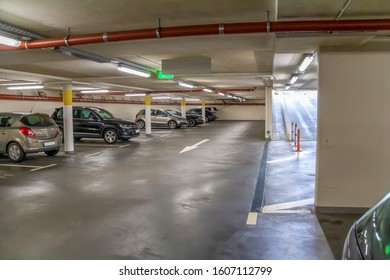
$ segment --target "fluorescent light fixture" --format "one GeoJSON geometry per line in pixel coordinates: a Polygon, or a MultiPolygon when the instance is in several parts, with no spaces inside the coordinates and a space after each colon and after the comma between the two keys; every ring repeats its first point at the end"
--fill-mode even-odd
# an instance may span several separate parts
{"type": "Polygon", "coordinates": [[[77,88],[79,87],[75,88],[77,87],[73,88],[73,90],[80,90],[78,91],[85,90],[99,90],[99,88],[85,87],[77,88]]]}
{"type": "Polygon", "coordinates": [[[290,81],[290,83],[291,85],[295,83],[297,81],[298,77],[298,75],[293,75],[290,81]]]}
{"type": "Polygon", "coordinates": [[[206,88],[204,88],[203,91],[206,92],[212,93],[213,91],[213,90],[206,88]]]}
{"type": "Polygon", "coordinates": [[[105,93],[109,92],[109,90],[101,89],[98,89],[94,90],[81,90],[80,93],[87,93],[85,94],[90,93],[105,93]]]}
{"type": "Polygon", "coordinates": [[[152,75],[147,71],[135,68],[133,68],[129,66],[125,66],[120,64],[120,65],[117,66],[117,70],[127,73],[136,75],[141,76],[147,78],[148,78],[152,75]]]}
{"type": "Polygon", "coordinates": [[[180,97],[172,97],[171,100],[182,100],[182,98],[180,97]]]}
{"type": "Polygon", "coordinates": [[[167,96],[156,96],[152,97],[152,99],[157,100],[164,100],[171,99],[171,97],[167,96]]]}
{"type": "Polygon", "coordinates": [[[218,92],[218,95],[225,96],[225,94],[221,92],[218,92]]]}
{"type": "Polygon", "coordinates": [[[237,96],[233,96],[234,99],[238,99],[238,97],[237,96]]]}
{"type": "Polygon", "coordinates": [[[186,101],[200,101],[200,99],[194,98],[186,98],[186,101]]]}
{"type": "Polygon", "coordinates": [[[125,96],[132,97],[143,97],[146,95],[144,93],[140,93],[138,94],[125,94],[125,96]]]}
{"type": "Polygon", "coordinates": [[[298,69],[300,72],[304,72],[309,65],[310,65],[313,60],[314,56],[312,55],[308,55],[310,56],[306,56],[302,62],[298,69]]]}
{"type": "Polygon", "coordinates": [[[195,86],[191,84],[183,82],[179,82],[179,85],[184,87],[191,88],[195,88],[195,86]]]}
{"type": "Polygon", "coordinates": [[[289,84],[288,83],[285,87],[286,90],[290,89],[291,85],[289,84]]]}
{"type": "Polygon", "coordinates": [[[41,89],[45,87],[43,85],[39,85],[35,84],[36,85],[28,85],[14,86],[10,86],[6,88],[9,90],[15,90],[32,89],[41,89]]]}
{"type": "Polygon", "coordinates": [[[246,99],[244,98],[241,100],[246,101],[246,99]]]}
{"type": "Polygon", "coordinates": [[[0,86],[16,86],[31,85],[39,85],[38,83],[34,82],[21,82],[19,83],[10,83],[0,84],[0,86]]]}
{"type": "Polygon", "coordinates": [[[20,46],[21,42],[21,41],[14,39],[10,38],[0,35],[0,44],[6,45],[14,47],[16,47],[20,46]]]}

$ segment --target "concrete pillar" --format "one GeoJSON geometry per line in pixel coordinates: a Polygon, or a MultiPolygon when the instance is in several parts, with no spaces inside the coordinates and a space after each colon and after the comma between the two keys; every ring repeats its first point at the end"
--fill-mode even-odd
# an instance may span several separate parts
{"type": "Polygon", "coordinates": [[[205,100],[202,100],[202,117],[204,122],[206,122],[206,118],[205,107],[206,103],[205,100]]]}
{"type": "Polygon", "coordinates": [[[377,51],[373,48],[368,51],[357,51],[353,49],[349,52],[344,48],[338,51],[334,48],[321,48],[318,53],[318,113],[317,148],[316,198],[315,203],[317,210],[347,212],[355,211],[361,208],[370,207],[389,191],[390,173],[390,147],[389,143],[390,135],[389,125],[390,115],[389,105],[390,101],[390,83],[388,78],[390,71],[390,52],[378,47],[377,51]]]}
{"type": "Polygon", "coordinates": [[[265,122],[265,138],[271,140],[272,140],[272,122],[273,124],[272,115],[272,88],[270,87],[266,87],[265,90],[265,96],[266,102],[265,107],[266,111],[265,122]]]}
{"type": "Polygon", "coordinates": [[[72,86],[73,85],[69,84],[63,86],[63,111],[64,139],[64,145],[65,153],[70,154],[74,152],[74,145],[73,124],[73,116],[72,95],[72,86]]]}
{"type": "Polygon", "coordinates": [[[186,118],[186,100],[183,96],[181,103],[181,109],[182,117],[186,118]]]}
{"type": "Polygon", "coordinates": [[[151,101],[152,99],[150,94],[146,94],[145,99],[145,122],[146,120],[145,127],[145,131],[146,135],[151,135],[151,101]]]}

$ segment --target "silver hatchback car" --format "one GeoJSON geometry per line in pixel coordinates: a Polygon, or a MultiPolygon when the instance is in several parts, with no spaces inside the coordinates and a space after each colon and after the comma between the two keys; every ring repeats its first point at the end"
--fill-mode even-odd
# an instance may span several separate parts
{"type": "MultiPolygon", "coordinates": [[[[188,125],[185,117],[175,115],[166,110],[160,109],[151,109],[151,125],[155,127],[167,127],[171,129],[179,128],[185,125],[185,126],[188,125]]],[[[146,124],[145,115],[145,109],[141,110],[137,113],[135,121],[141,129],[145,128],[145,122],[146,124]]]]}
{"type": "Polygon", "coordinates": [[[49,156],[55,156],[60,150],[62,143],[62,134],[58,127],[49,115],[40,113],[15,113],[17,112],[4,113],[0,112],[0,153],[8,155],[9,159],[15,162],[19,162],[25,159],[27,153],[45,152],[49,156]]]}

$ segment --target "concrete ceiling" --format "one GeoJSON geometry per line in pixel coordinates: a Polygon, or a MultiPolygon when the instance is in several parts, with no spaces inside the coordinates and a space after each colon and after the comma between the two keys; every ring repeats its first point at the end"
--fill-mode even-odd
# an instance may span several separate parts
{"type": "MultiPolygon", "coordinates": [[[[162,27],[208,24],[257,22],[274,21],[331,20],[340,19],[371,19],[390,18],[390,1],[386,0],[254,0],[199,0],[195,1],[173,0],[123,0],[119,1],[103,0],[0,0],[1,22],[49,37],[65,37],[70,27],[70,35],[151,28],[157,27],[160,18],[162,27]],[[347,3],[346,9],[340,14],[347,3]]],[[[260,99],[264,97],[263,90],[266,83],[277,89],[283,89],[297,69],[305,54],[314,53],[321,46],[345,46],[357,48],[377,42],[385,46],[389,44],[387,32],[375,33],[307,33],[218,35],[183,37],[126,41],[99,44],[79,45],[73,47],[87,52],[110,58],[118,57],[154,70],[161,70],[163,60],[194,57],[211,57],[210,73],[199,74],[187,73],[175,75],[175,79],[184,80],[212,88],[257,88],[256,92],[240,92],[239,95],[251,99],[260,99]],[[272,77],[271,85],[267,77],[272,77]]],[[[159,80],[155,77],[147,79],[118,72],[114,63],[99,63],[66,55],[52,50],[37,49],[35,50],[0,51],[0,89],[4,89],[1,84],[14,80],[36,81],[44,83],[48,89],[61,89],[62,84],[72,81],[74,85],[101,87],[116,91],[165,90],[184,90],[173,80],[159,80]]],[[[315,60],[290,89],[305,90],[315,90],[317,86],[317,65],[315,60]]],[[[221,98],[215,94],[207,94],[207,98],[221,98]]]]}

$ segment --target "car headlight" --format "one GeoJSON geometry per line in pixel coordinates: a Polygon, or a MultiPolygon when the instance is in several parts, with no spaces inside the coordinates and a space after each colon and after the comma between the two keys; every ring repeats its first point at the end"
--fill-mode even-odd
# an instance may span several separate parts
{"type": "Polygon", "coordinates": [[[133,127],[131,125],[127,124],[119,124],[119,126],[123,129],[130,129],[133,127]]]}

